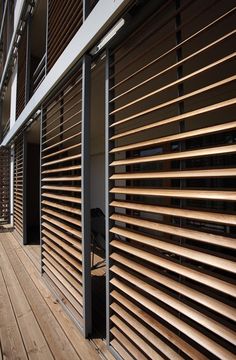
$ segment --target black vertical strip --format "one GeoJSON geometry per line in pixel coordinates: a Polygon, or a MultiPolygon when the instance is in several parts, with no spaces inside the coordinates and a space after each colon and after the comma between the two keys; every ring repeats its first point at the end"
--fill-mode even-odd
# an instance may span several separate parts
{"type": "Polygon", "coordinates": [[[110,216],[113,210],[110,206],[111,201],[114,199],[114,195],[109,192],[114,185],[114,180],[110,180],[111,175],[113,174],[114,170],[110,165],[114,158],[114,155],[109,152],[114,146],[114,141],[110,140],[114,132],[113,128],[110,127],[114,120],[114,115],[108,115],[114,108],[114,103],[110,103],[110,98],[114,97],[114,92],[109,90],[114,84],[114,66],[109,65],[114,63],[114,55],[111,55],[110,49],[107,49],[106,56],[105,88],[105,89],[106,93],[105,102],[105,134],[106,174],[106,193],[105,204],[106,212],[105,216],[106,226],[106,264],[107,268],[106,285],[106,315],[107,319],[106,323],[107,329],[106,328],[107,337],[106,335],[108,347],[110,344],[110,331],[111,323],[110,319],[111,315],[110,311],[110,294],[112,290],[110,283],[110,268],[112,265],[112,261],[110,258],[110,252],[111,254],[110,246],[111,238],[110,229],[113,225],[114,221],[110,220],[110,216]]]}
{"type": "Polygon", "coordinates": [[[91,66],[91,56],[85,55],[83,59],[82,72],[82,120],[81,133],[82,131],[81,140],[82,151],[81,162],[81,192],[82,236],[82,256],[83,260],[82,265],[83,287],[83,302],[84,332],[85,338],[92,334],[92,304],[91,293],[92,295],[91,282],[91,232],[90,205],[90,105],[90,88],[91,66]]]}

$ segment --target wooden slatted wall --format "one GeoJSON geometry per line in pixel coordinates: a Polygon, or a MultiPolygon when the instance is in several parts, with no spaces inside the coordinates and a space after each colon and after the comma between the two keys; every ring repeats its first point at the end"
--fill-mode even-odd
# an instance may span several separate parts
{"type": "Polygon", "coordinates": [[[9,223],[10,219],[10,149],[7,147],[1,147],[0,150],[0,226],[9,223]]]}
{"type": "Polygon", "coordinates": [[[23,168],[24,156],[23,152],[24,150],[23,143],[24,145],[23,137],[23,133],[20,133],[14,143],[14,207],[13,211],[14,223],[14,228],[16,236],[22,241],[23,239],[23,211],[24,213],[23,204],[23,168]]]}
{"type": "Polygon", "coordinates": [[[26,102],[26,53],[27,39],[26,26],[23,31],[18,50],[18,60],[17,81],[17,85],[16,106],[16,118],[18,118],[25,106],[26,102]]]}
{"type": "Polygon", "coordinates": [[[82,246],[81,239],[82,235],[81,214],[81,137],[82,103],[82,76],[80,70],[76,76],[69,80],[64,87],[60,89],[53,99],[44,104],[43,109],[42,136],[42,181],[41,190],[42,198],[41,202],[42,210],[42,238],[43,256],[42,263],[44,276],[56,292],[58,297],[64,303],[71,315],[83,326],[82,257],[82,246]]]}
{"type": "Polygon", "coordinates": [[[49,71],[78,30],[82,24],[83,20],[83,1],[81,0],[66,1],[66,0],[59,1],[49,0],[48,3],[48,26],[47,49],[47,70],[49,71]]]}
{"type": "Polygon", "coordinates": [[[123,359],[235,359],[234,355],[236,339],[235,328],[236,313],[234,308],[236,292],[234,281],[235,270],[236,228],[235,204],[236,124],[235,120],[236,88],[235,34],[236,14],[234,1],[184,1],[167,2],[120,45],[110,50],[109,67],[109,157],[110,179],[109,184],[110,210],[110,345],[123,359]]]}

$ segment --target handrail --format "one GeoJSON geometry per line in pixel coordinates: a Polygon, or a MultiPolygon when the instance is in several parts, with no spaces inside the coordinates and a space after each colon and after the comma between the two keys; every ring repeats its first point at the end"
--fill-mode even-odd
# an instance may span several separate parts
{"type": "Polygon", "coordinates": [[[46,64],[45,63],[46,56],[46,52],[41,59],[38,65],[33,74],[33,78],[35,78],[41,67],[42,63],[46,64]]]}

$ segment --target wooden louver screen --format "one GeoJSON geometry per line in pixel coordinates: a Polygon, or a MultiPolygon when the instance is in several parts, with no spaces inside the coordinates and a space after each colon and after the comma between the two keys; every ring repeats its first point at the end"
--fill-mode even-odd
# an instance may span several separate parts
{"type": "Polygon", "coordinates": [[[83,1],[81,0],[65,1],[67,0],[58,1],[48,0],[48,26],[47,49],[47,70],[49,71],[78,30],[82,24],[83,20],[83,1]]]}
{"type": "Polygon", "coordinates": [[[10,219],[10,149],[7,147],[1,147],[0,150],[0,226],[9,223],[10,219]]]}
{"type": "Polygon", "coordinates": [[[82,110],[82,75],[80,70],[75,77],[66,83],[64,87],[60,89],[53,99],[48,101],[43,107],[42,138],[42,164],[41,205],[43,257],[42,262],[44,276],[53,288],[59,298],[66,306],[68,310],[79,323],[83,326],[82,257],[82,243],[81,206],[81,132],[82,110]]]}
{"type": "Polygon", "coordinates": [[[17,81],[17,87],[16,106],[16,117],[17,119],[25,107],[26,101],[26,53],[27,39],[26,26],[23,31],[19,46],[18,53],[18,60],[17,81]]]}
{"type": "Polygon", "coordinates": [[[109,169],[110,257],[109,271],[110,285],[110,313],[109,344],[123,359],[235,359],[234,355],[236,339],[235,327],[236,313],[234,308],[236,292],[234,283],[236,239],[235,193],[236,159],[236,124],[235,120],[236,88],[235,34],[236,14],[234,1],[168,1],[120,45],[110,51],[109,66],[109,169]]]}
{"type": "Polygon", "coordinates": [[[14,228],[16,236],[21,240],[23,240],[23,184],[23,166],[24,158],[23,153],[24,147],[23,134],[19,134],[14,144],[14,211],[14,228]]]}

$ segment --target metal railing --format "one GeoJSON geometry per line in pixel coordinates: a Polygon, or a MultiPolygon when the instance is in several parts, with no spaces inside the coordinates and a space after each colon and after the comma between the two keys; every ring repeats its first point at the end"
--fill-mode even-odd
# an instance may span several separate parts
{"type": "Polygon", "coordinates": [[[32,79],[32,94],[35,92],[45,77],[46,75],[46,52],[40,61],[36,69],[33,74],[32,79]]]}

